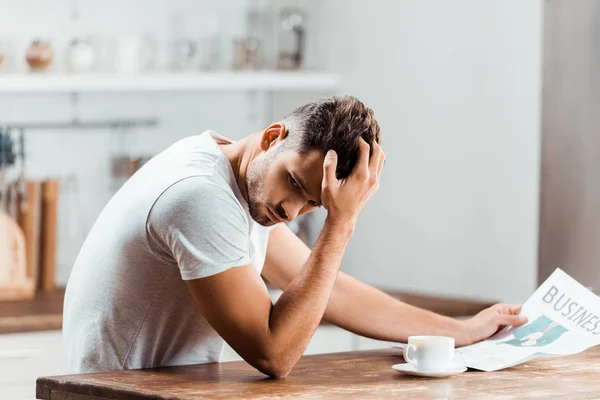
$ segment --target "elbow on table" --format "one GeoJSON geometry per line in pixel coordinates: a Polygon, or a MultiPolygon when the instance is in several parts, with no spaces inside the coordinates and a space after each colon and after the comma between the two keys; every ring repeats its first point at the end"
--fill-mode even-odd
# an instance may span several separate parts
{"type": "Polygon", "coordinates": [[[297,360],[292,361],[288,357],[282,356],[275,356],[271,355],[266,357],[262,357],[254,363],[254,366],[261,372],[270,377],[275,379],[279,379],[286,378],[289,374],[295,365],[297,360]]]}

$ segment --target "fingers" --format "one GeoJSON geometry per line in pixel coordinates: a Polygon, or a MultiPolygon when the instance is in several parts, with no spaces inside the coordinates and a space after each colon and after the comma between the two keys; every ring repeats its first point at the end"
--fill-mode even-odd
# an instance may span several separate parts
{"type": "Polygon", "coordinates": [[[522,305],[508,305],[508,311],[510,314],[517,315],[521,312],[522,308],[522,305]]]}
{"type": "Polygon", "coordinates": [[[380,160],[378,165],[377,176],[378,180],[379,180],[383,167],[385,163],[385,154],[382,150],[380,160]]]}
{"type": "Polygon", "coordinates": [[[521,311],[522,309],[522,305],[516,304],[497,304],[496,306],[498,310],[502,313],[514,315],[518,315],[521,311]]]}
{"type": "Polygon", "coordinates": [[[524,324],[527,322],[527,318],[523,316],[514,315],[506,314],[501,314],[501,315],[499,319],[499,324],[508,326],[510,325],[515,326],[519,326],[524,324]]]}
{"type": "Polygon", "coordinates": [[[324,160],[323,167],[323,187],[330,186],[337,181],[336,175],[337,163],[337,153],[333,150],[329,150],[326,155],[324,160]]]}
{"type": "Polygon", "coordinates": [[[383,152],[381,148],[377,142],[373,141],[371,144],[372,150],[369,161],[369,170],[370,174],[378,178],[378,173],[379,165],[383,152]]]}
{"type": "Polygon", "coordinates": [[[381,176],[381,171],[383,171],[383,166],[385,163],[385,154],[382,149],[381,153],[381,157],[379,159],[379,164],[377,167],[377,182],[378,182],[377,186],[379,186],[379,180],[381,176]]]}
{"type": "Polygon", "coordinates": [[[357,161],[353,171],[354,175],[360,178],[367,178],[369,175],[369,155],[370,147],[366,141],[361,137],[359,139],[359,147],[357,161]]]}

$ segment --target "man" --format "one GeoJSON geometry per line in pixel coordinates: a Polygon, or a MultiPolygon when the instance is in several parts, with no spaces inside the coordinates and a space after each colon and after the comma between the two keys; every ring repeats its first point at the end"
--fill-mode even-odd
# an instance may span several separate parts
{"type": "Polygon", "coordinates": [[[363,336],[400,342],[412,334],[452,335],[460,347],[488,337],[503,326],[524,324],[517,306],[497,305],[463,322],[407,305],[338,271],[358,217],[365,204],[377,190],[385,156],[381,148],[379,127],[370,109],[353,96],[324,99],[299,108],[288,117],[235,143],[211,132],[181,140],[152,159],[125,184],[102,211],[80,251],[69,280],[65,299],[64,336],[69,366],[73,373],[213,362],[218,361],[225,341],[245,360],[266,375],[285,378],[301,356],[322,318],[363,336]],[[327,210],[327,218],[312,251],[282,223],[322,206],[327,210]],[[284,291],[273,306],[261,275],[284,291]]]}

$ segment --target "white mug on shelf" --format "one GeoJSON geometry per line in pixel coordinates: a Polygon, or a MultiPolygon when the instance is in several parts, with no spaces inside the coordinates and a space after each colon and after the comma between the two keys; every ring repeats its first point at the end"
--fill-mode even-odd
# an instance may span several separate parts
{"type": "Polygon", "coordinates": [[[127,73],[134,73],[150,69],[155,62],[156,50],[156,42],[152,39],[147,37],[134,35],[117,37],[114,48],[114,68],[116,72],[127,73]]]}
{"type": "Polygon", "coordinates": [[[454,357],[455,340],[451,337],[439,336],[410,336],[408,339],[408,344],[404,349],[404,359],[415,367],[418,371],[442,371],[450,365],[454,357]]]}
{"type": "Polygon", "coordinates": [[[66,62],[68,67],[71,72],[86,72],[91,70],[94,66],[97,60],[96,50],[90,42],[89,40],[81,38],[73,38],[69,44],[66,54],[66,62]]]}

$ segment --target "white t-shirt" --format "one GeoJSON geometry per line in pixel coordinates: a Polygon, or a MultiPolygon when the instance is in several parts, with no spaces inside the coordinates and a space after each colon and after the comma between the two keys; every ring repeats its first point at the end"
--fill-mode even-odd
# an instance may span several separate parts
{"type": "Polygon", "coordinates": [[[259,274],[263,267],[270,228],[262,227],[250,217],[247,204],[240,192],[230,164],[214,139],[227,140],[210,131],[200,135],[182,139],[149,161],[119,190],[102,211],[81,248],[67,284],[64,308],[63,334],[69,370],[76,373],[214,362],[219,360],[224,342],[197,309],[184,281],[214,275],[233,267],[252,264],[259,274]]]}

